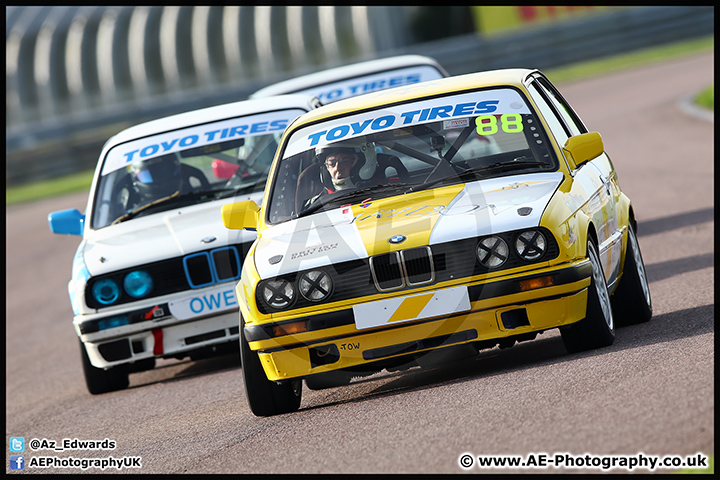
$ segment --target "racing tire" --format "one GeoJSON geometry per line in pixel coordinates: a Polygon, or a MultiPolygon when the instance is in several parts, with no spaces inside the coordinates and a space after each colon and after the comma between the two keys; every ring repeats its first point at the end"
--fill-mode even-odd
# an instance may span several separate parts
{"type": "Polygon", "coordinates": [[[94,395],[106,393],[126,389],[129,384],[129,375],[127,365],[121,365],[105,369],[94,367],[90,361],[84,344],[80,340],[80,347],[83,370],[87,388],[90,393],[94,395]]]}
{"type": "Polygon", "coordinates": [[[612,299],[613,312],[618,327],[644,323],[650,320],[652,316],[652,302],[644,264],[633,226],[630,224],[628,230],[627,246],[622,276],[612,299]]]}
{"type": "Polygon", "coordinates": [[[319,390],[348,385],[353,377],[349,373],[341,371],[334,371],[314,375],[310,377],[305,377],[305,382],[307,387],[312,390],[319,390]]]}
{"type": "Polygon", "coordinates": [[[588,289],[588,296],[586,317],[578,322],[560,330],[562,339],[566,350],[571,353],[579,352],[611,345],[615,338],[615,327],[609,292],[596,247],[592,241],[588,240],[587,250],[592,269],[591,283],[588,289]]]}
{"type": "Polygon", "coordinates": [[[244,336],[244,321],[241,316],[240,335],[239,334],[241,364],[247,401],[254,415],[264,417],[293,412],[298,410],[300,405],[302,392],[302,380],[295,379],[279,383],[268,380],[260,361],[258,353],[251,350],[244,336]]]}

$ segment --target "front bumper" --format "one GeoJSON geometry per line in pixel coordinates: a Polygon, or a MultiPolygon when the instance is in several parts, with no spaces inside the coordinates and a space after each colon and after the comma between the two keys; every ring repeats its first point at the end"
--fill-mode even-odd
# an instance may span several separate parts
{"type": "MultiPolygon", "coordinates": [[[[572,264],[535,270],[530,274],[492,281],[471,282],[466,285],[470,306],[468,311],[419,320],[395,323],[390,326],[364,329],[357,329],[352,307],[273,324],[249,325],[243,330],[250,347],[258,352],[267,377],[274,381],[303,377],[340,369],[358,369],[364,365],[389,361],[453,345],[478,342],[487,345],[489,341],[532,334],[574,323],[586,317],[587,291],[590,284],[591,268],[587,259],[572,264]],[[282,329],[296,325],[298,320],[304,321],[307,331],[282,336],[282,329]],[[528,289],[528,280],[541,280],[528,289]]],[[[456,288],[456,284],[435,286],[434,291],[456,288]]],[[[433,289],[422,289],[413,293],[433,292],[433,289]]]]}
{"type": "Polygon", "coordinates": [[[219,288],[197,291],[191,298],[186,291],[159,299],[158,304],[151,301],[138,302],[115,309],[95,314],[75,316],[74,323],[76,332],[86,348],[91,363],[97,368],[106,368],[152,358],[182,358],[192,352],[231,342],[236,343],[239,337],[239,313],[233,285],[226,285],[219,288]],[[190,301],[195,306],[196,314],[184,308],[190,301]],[[123,321],[118,324],[112,324],[118,319],[123,321]]]}
{"type": "Polygon", "coordinates": [[[106,368],[122,364],[133,363],[140,360],[151,358],[161,358],[182,357],[191,352],[216,345],[232,342],[237,342],[239,337],[238,310],[220,315],[195,321],[165,326],[153,326],[131,334],[119,336],[109,341],[91,342],[83,339],[91,363],[97,368],[106,368]]]}

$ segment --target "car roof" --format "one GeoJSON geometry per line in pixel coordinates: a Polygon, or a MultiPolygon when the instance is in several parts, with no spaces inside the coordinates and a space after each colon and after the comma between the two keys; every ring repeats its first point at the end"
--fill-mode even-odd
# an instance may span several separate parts
{"type": "Polygon", "coordinates": [[[380,106],[426,97],[435,96],[485,87],[500,86],[511,86],[521,88],[526,78],[532,73],[541,73],[537,70],[516,68],[480,72],[444,78],[365,94],[341,100],[321,107],[305,114],[296,120],[292,127],[296,127],[352,111],[365,110],[380,106]]]}
{"type": "Polygon", "coordinates": [[[333,83],[379,73],[411,67],[420,67],[429,66],[437,70],[441,76],[447,77],[448,73],[444,69],[436,60],[430,57],[419,55],[402,55],[366,61],[324,70],[294,78],[267,86],[253,93],[249,98],[257,98],[280,94],[293,93],[316,87],[321,87],[333,83]]]}
{"type": "Polygon", "coordinates": [[[239,101],[181,113],[153,120],[132,126],[120,132],[109,139],[103,148],[103,152],[114,146],[134,139],[205,123],[241,116],[287,109],[296,108],[308,111],[320,105],[316,98],[308,95],[292,94],[259,99],[239,101]]]}

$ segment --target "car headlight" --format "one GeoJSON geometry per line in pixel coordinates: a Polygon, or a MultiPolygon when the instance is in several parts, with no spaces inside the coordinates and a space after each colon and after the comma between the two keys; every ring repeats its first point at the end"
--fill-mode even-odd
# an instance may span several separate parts
{"type": "Polygon", "coordinates": [[[496,268],[501,266],[508,260],[509,249],[507,243],[501,238],[497,236],[490,236],[480,240],[477,246],[477,255],[478,259],[482,265],[488,268],[496,268]]]}
{"type": "Polygon", "coordinates": [[[543,234],[537,230],[529,230],[521,233],[517,238],[515,244],[515,249],[519,256],[525,260],[530,261],[536,260],[543,256],[547,248],[547,242],[543,234]]]}
{"type": "Polygon", "coordinates": [[[153,285],[152,277],[146,272],[141,270],[137,270],[126,275],[123,282],[124,289],[132,298],[141,298],[147,296],[152,289],[153,285]]]}
{"type": "Polygon", "coordinates": [[[280,309],[285,308],[292,304],[295,299],[295,287],[293,283],[283,279],[274,280],[265,282],[262,287],[262,297],[266,304],[276,309],[280,309]]]}
{"type": "Polygon", "coordinates": [[[113,280],[108,278],[97,281],[92,287],[92,294],[96,301],[103,305],[111,305],[119,299],[120,295],[120,290],[118,284],[113,280]]]}
{"type": "Polygon", "coordinates": [[[333,284],[332,280],[328,274],[321,270],[314,270],[302,274],[298,283],[300,292],[305,299],[314,302],[319,302],[328,298],[332,292],[333,284]]]}

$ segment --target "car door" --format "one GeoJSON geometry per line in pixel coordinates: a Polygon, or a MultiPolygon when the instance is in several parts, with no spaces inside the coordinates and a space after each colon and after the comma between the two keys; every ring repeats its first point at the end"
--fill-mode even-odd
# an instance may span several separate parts
{"type": "MultiPolygon", "coordinates": [[[[597,228],[598,248],[608,286],[612,291],[619,272],[622,243],[622,231],[619,227],[617,219],[617,201],[620,192],[612,163],[605,152],[596,158],[582,165],[573,172],[573,181],[578,184],[588,200],[586,204],[587,211],[597,228]]],[[[560,145],[564,145],[569,137],[586,133],[588,130],[570,106],[546,78],[537,75],[529,85],[529,91],[549,125],[552,133],[560,145]]]]}

